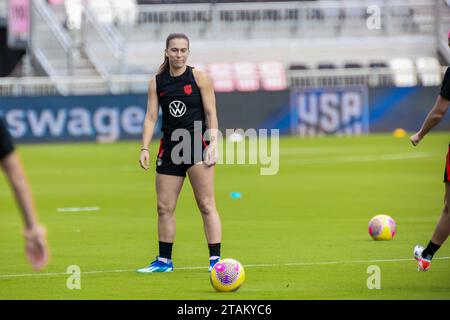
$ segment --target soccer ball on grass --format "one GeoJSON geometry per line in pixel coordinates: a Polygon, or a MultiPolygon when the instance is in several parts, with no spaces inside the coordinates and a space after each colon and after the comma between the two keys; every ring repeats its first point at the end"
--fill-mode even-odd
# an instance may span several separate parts
{"type": "Polygon", "coordinates": [[[242,265],[236,260],[228,258],[228,259],[219,260],[215,265],[211,271],[210,276],[210,281],[215,290],[221,292],[226,292],[235,291],[239,289],[242,285],[245,279],[245,271],[242,265]]]}
{"type": "Polygon", "coordinates": [[[392,240],[396,233],[396,222],[390,216],[386,215],[377,215],[370,220],[368,229],[369,233],[374,240],[392,240]]]}

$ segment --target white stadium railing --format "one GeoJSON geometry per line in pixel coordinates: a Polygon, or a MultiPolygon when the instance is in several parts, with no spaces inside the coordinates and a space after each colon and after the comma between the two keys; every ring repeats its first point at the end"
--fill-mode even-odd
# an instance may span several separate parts
{"type": "Polygon", "coordinates": [[[0,78],[0,96],[44,95],[61,95],[104,94],[144,93],[147,91],[149,78],[148,76],[112,76],[107,80],[101,77],[60,77],[51,79],[47,77],[33,77],[11,78],[0,78]],[[63,93],[58,89],[55,82],[67,88],[63,93]],[[115,88],[114,92],[111,88],[115,88]]]}
{"type": "Polygon", "coordinates": [[[85,52],[97,69],[104,77],[108,77],[112,74],[122,74],[124,70],[124,39],[115,31],[113,26],[98,21],[91,7],[86,5],[83,6],[84,16],[84,26],[82,34],[84,47],[85,52]]]}
{"type": "Polygon", "coordinates": [[[326,69],[318,70],[292,70],[288,72],[288,78],[291,87],[332,87],[355,86],[367,86],[371,87],[382,86],[389,86],[394,84],[394,74],[390,68],[378,68],[374,69],[370,68],[359,68],[357,69],[342,69],[330,70],[326,69]]]}
{"type": "MultiPolygon", "coordinates": [[[[44,77],[0,78],[0,96],[45,95],[62,94],[56,86],[55,81],[66,88],[65,94],[71,95],[92,94],[113,94],[146,93],[150,76],[122,75],[124,76],[112,76],[107,80],[99,76],[95,77],[59,77],[55,79],[44,77]],[[112,92],[111,88],[115,88],[112,92]]],[[[286,72],[287,86],[304,88],[313,87],[328,87],[361,86],[375,87],[380,86],[411,86],[411,81],[402,82],[402,77],[409,77],[413,76],[415,80],[413,85],[426,85],[420,81],[422,75],[415,70],[395,73],[391,68],[359,68],[360,69],[306,70],[290,70],[286,72]]],[[[250,91],[247,86],[240,87],[240,80],[230,79],[233,90],[227,87],[223,91],[219,86],[217,92],[243,91],[250,91]]],[[[269,88],[264,86],[264,80],[259,72],[259,81],[262,85],[254,86],[255,90],[280,90],[287,88],[281,86],[269,88]]],[[[440,66],[439,84],[447,68],[440,66]]],[[[436,81],[427,85],[438,85],[436,81]]],[[[277,86],[280,81],[276,81],[277,86]]]]}
{"type": "MultiPolygon", "coordinates": [[[[49,77],[54,78],[60,76],[71,76],[73,72],[72,40],[48,9],[47,4],[42,0],[35,0],[31,2],[31,39],[29,48],[32,54],[38,61],[49,77]]],[[[66,89],[63,84],[55,82],[61,93],[65,93],[66,89]]]]}

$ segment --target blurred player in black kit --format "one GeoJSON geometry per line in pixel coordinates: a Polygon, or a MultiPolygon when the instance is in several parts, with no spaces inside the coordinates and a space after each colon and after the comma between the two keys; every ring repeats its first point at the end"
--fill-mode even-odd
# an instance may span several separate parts
{"type": "MultiPolygon", "coordinates": [[[[444,170],[445,196],[444,201],[444,207],[439,221],[436,226],[430,242],[428,244],[426,248],[419,245],[416,245],[414,249],[414,256],[418,263],[418,270],[422,271],[426,271],[430,268],[431,261],[434,255],[447,239],[450,233],[450,214],[449,210],[450,198],[450,142],[446,158],[446,162],[444,170]]],[[[420,130],[410,138],[413,145],[417,146],[427,133],[441,121],[447,112],[450,101],[450,66],[446,72],[443,81],[440,92],[434,105],[425,120],[420,130]]],[[[448,44],[450,48],[450,31],[448,37],[448,44]]]]}

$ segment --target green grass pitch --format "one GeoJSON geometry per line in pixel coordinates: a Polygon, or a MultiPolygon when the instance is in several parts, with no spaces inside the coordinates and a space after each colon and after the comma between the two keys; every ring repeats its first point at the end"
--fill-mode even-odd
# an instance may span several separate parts
{"type": "MultiPolygon", "coordinates": [[[[428,273],[418,273],[412,255],[413,245],[427,243],[442,210],[444,190],[443,171],[449,136],[447,132],[431,134],[417,147],[413,148],[406,137],[399,139],[387,134],[347,138],[332,137],[310,139],[284,138],[280,139],[280,169],[277,175],[261,176],[259,165],[218,165],[216,169],[216,198],[223,225],[222,258],[231,257],[240,261],[246,269],[246,281],[241,289],[234,293],[216,293],[210,285],[207,269],[208,254],[201,218],[195,203],[190,184],[186,181],[176,210],[177,230],[173,254],[175,273],[139,275],[133,271],[148,264],[157,255],[156,198],[154,187],[154,162],[147,173],[138,166],[139,142],[123,142],[115,144],[76,144],[24,145],[19,148],[34,194],[41,220],[48,229],[52,258],[48,267],[40,273],[33,273],[23,254],[22,224],[5,177],[0,177],[0,299],[450,299],[450,243],[445,244],[438,253],[428,273]],[[369,219],[376,214],[390,214],[397,222],[398,232],[393,241],[377,242],[370,239],[367,229],[369,219]],[[66,285],[69,275],[65,272],[69,265],[78,265],[81,270],[81,290],[69,290],[66,285]],[[381,269],[381,288],[371,290],[367,288],[368,268],[373,264],[381,269]],[[57,212],[58,208],[99,207],[97,212],[57,212]],[[232,191],[242,192],[242,198],[236,199],[229,196],[232,191]]],[[[151,154],[153,159],[158,145],[152,143],[151,154]]]]}

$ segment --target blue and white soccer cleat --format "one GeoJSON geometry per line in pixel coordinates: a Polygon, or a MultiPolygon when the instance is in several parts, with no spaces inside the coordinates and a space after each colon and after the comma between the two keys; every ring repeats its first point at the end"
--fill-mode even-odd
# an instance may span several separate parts
{"type": "Polygon", "coordinates": [[[414,257],[418,262],[418,271],[426,271],[430,268],[431,260],[423,258],[422,255],[422,253],[424,249],[424,247],[419,245],[416,245],[414,248],[414,257]]]}
{"type": "Polygon", "coordinates": [[[210,259],[209,262],[210,260],[210,265],[208,269],[208,270],[210,273],[215,265],[216,264],[219,262],[220,258],[215,258],[217,259],[210,259]]]}
{"type": "Polygon", "coordinates": [[[173,265],[172,260],[168,259],[167,263],[164,262],[159,260],[157,256],[156,260],[151,263],[148,267],[140,269],[137,270],[138,273],[152,273],[169,272],[173,272],[173,265]]]}

